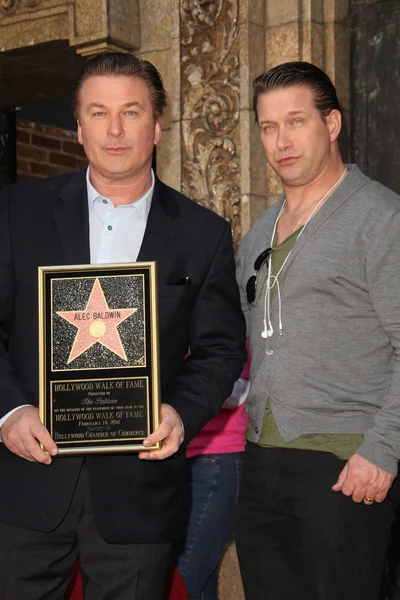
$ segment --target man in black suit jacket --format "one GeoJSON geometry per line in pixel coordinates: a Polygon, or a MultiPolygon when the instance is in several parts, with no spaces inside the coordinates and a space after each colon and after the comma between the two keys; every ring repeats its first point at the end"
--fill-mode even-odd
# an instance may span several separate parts
{"type": "Polygon", "coordinates": [[[80,560],[86,597],[90,600],[162,600],[171,542],[179,535],[178,520],[186,478],[184,448],[209,419],[216,414],[240,373],[244,358],[244,327],[235,279],[230,229],[227,222],[155,179],[151,170],[152,151],[161,136],[160,120],[165,104],[165,92],[155,66],[129,55],[115,53],[97,57],[86,64],[76,90],[77,134],[89,159],[89,172],[64,175],[45,180],[20,184],[4,189],[0,202],[0,432],[3,442],[0,446],[2,489],[0,496],[0,596],[2,600],[62,600],[75,558],[80,560]],[[133,454],[56,457],[57,447],[38,418],[38,371],[37,266],[88,264],[108,246],[111,263],[122,256],[132,261],[157,261],[159,278],[160,338],[162,405],[160,427],[148,437],[147,443],[162,442],[162,449],[133,454]],[[120,206],[144,205],[143,239],[131,240],[117,220],[118,249],[109,242],[110,226],[102,222],[97,202],[106,204],[112,214],[120,206]],[[176,285],[184,277],[191,277],[191,285],[176,285]]]}

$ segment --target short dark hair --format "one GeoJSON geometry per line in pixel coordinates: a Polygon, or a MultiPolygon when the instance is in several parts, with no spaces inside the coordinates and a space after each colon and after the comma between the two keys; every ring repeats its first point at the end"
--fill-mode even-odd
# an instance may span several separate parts
{"type": "Polygon", "coordinates": [[[294,61],[278,65],[259,75],[253,82],[253,108],[255,112],[256,121],[258,124],[257,103],[260,95],[269,91],[280,88],[284,88],[294,86],[307,86],[312,90],[316,107],[320,112],[323,122],[331,111],[335,109],[341,112],[341,110],[334,85],[326,73],[316,66],[310,63],[301,61],[294,61]]]}
{"type": "Polygon", "coordinates": [[[154,65],[148,61],[127,53],[113,52],[98,55],[88,60],[83,67],[75,87],[73,98],[73,106],[74,116],[78,118],[79,97],[80,91],[85,81],[91,77],[108,75],[113,76],[117,76],[136,77],[141,79],[147,84],[150,94],[153,110],[154,120],[159,120],[162,116],[167,103],[166,93],[160,74],[154,65]]]}

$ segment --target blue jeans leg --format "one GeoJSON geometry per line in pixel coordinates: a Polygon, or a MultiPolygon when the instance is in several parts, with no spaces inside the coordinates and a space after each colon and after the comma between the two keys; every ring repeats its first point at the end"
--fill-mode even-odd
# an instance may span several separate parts
{"type": "Polygon", "coordinates": [[[203,455],[188,460],[188,471],[189,477],[185,502],[185,507],[187,523],[186,536],[184,543],[176,548],[177,566],[185,582],[191,600],[217,600],[218,596],[217,587],[217,573],[220,559],[234,532],[237,502],[242,464],[244,452],[223,454],[203,455]]]}

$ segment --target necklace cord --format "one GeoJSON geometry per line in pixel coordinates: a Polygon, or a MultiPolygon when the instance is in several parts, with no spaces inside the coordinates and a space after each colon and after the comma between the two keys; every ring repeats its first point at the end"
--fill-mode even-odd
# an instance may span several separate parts
{"type": "MultiPolygon", "coordinates": [[[[271,318],[271,291],[275,285],[277,285],[279,322],[279,331],[281,336],[283,332],[282,315],[282,306],[280,288],[278,279],[288,260],[292,252],[292,248],[287,255],[277,274],[272,276],[272,251],[268,260],[268,268],[267,283],[264,301],[264,318],[263,320],[264,328],[261,334],[263,338],[267,338],[273,336],[273,328],[271,318]]],[[[344,178],[347,172],[346,166],[336,182],[316,204],[296,238],[297,241],[320,205],[328,196],[341,182],[344,178]]],[[[273,243],[278,226],[279,220],[285,208],[287,202],[286,197],[275,222],[271,240],[271,247],[273,250],[273,243]]]]}

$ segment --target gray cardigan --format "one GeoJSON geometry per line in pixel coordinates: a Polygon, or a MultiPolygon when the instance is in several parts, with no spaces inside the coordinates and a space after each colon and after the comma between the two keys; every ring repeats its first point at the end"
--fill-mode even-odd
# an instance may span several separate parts
{"type": "Polygon", "coordinates": [[[237,275],[250,338],[251,358],[251,389],[247,402],[252,437],[259,440],[266,403],[269,398],[280,433],[286,442],[304,434],[319,433],[362,433],[366,436],[357,453],[387,471],[396,474],[400,452],[400,196],[366,177],[353,165],[348,176],[313,218],[297,241],[281,275],[281,291],[283,331],[280,336],[277,322],[278,312],[276,292],[273,297],[271,312],[274,335],[268,339],[262,339],[265,287],[256,308],[249,306],[245,294],[246,282],[253,273],[255,258],[269,246],[275,221],[283,202],[283,198],[263,214],[242,241],[237,257],[237,275]]]}

